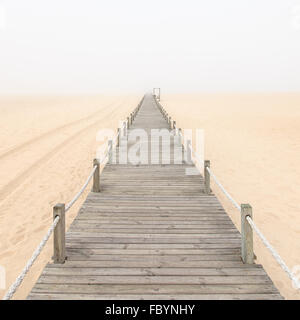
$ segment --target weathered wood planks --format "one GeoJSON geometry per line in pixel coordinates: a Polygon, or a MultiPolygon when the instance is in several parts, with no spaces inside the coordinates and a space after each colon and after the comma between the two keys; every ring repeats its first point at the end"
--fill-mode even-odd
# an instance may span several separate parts
{"type": "MultiPolygon", "coordinates": [[[[204,178],[200,175],[186,175],[186,170],[194,166],[185,162],[174,164],[178,157],[171,156],[171,164],[162,164],[164,153],[161,148],[155,155],[160,157],[159,164],[107,164],[101,175],[100,193],[90,193],[71,226],[66,234],[66,248],[67,260],[63,265],[48,264],[27,299],[93,299],[97,300],[128,299],[277,299],[283,299],[260,264],[243,264],[241,258],[241,236],[216,197],[212,194],[205,193],[209,187],[204,185],[204,178]]],[[[146,96],[140,109],[128,131],[141,128],[149,133],[153,129],[169,129],[169,125],[160,112],[152,96],[146,96]]],[[[170,143],[171,151],[182,147],[176,136],[170,143]]],[[[120,149],[116,149],[112,157],[119,158],[120,149]]],[[[143,139],[140,145],[144,145],[150,141],[143,139]]],[[[135,143],[129,139],[128,145],[135,143]]],[[[152,148],[148,145],[148,152],[152,148]]]]}

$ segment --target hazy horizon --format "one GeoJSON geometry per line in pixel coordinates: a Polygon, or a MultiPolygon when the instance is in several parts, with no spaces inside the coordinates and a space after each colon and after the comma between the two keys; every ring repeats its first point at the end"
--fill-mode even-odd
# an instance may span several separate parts
{"type": "Polygon", "coordinates": [[[189,0],[184,2],[167,0],[163,2],[156,0],[150,2],[133,0],[124,1],[114,0],[108,2],[92,0],[70,0],[43,2],[36,0],[0,0],[0,95],[17,94],[54,94],[58,95],[115,93],[134,92],[143,93],[154,87],[162,87],[162,92],[171,93],[203,93],[292,92],[300,92],[300,2],[296,0],[283,0],[247,1],[229,0],[225,2],[220,0],[204,1],[189,0]]]}

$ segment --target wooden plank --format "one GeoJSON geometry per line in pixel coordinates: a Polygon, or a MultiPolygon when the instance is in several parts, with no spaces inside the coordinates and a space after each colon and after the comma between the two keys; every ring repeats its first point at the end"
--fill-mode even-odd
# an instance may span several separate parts
{"type": "Polygon", "coordinates": [[[131,228],[112,228],[112,226],[104,228],[97,228],[82,226],[74,226],[70,228],[69,232],[87,232],[93,234],[103,233],[116,234],[129,234],[127,233],[136,234],[140,234],[144,235],[146,233],[154,235],[155,234],[161,234],[168,235],[166,234],[180,235],[184,234],[186,236],[191,235],[189,236],[196,235],[205,234],[216,235],[239,234],[237,230],[233,228],[214,228],[182,229],[177,228],[177,229],[171,227],[167,228],[158,228],[160,229],[152,228],[134,228],[134,224],[131,228]]]}
{"type": "Polygon", "coordinates": [[[85,216],[79,216],[77,221],[83,221],[87,222],[92,220],[108,224],[124,222],[123,223],[127,224],[168,224],[172,223],[177,224],[183,224],[187,225],[194,224],[201,224],[205,222],[209,224],[213,222],[220,223],[230,222],[229,218],[214,216],[210,216],[212,217],[207,216],[193,217],[189,218],[189,216],[180,216],[174,217],[173,220],[169,220],[172,218],[168,215],[159,215],[158,217],[154,216],[139,216],[135,217],[129,216],[125,216],[123,219],[118,216],[110,216],[110,217],[99,215],[87,215],[85,216]]]}
{"type": "Polygon", "coordinates": [[[202,275],[211,276],[264,276],[266,275],[265,271],[261,268],[222,268],[218,269],[212,268],[146,268],[80,268],[67,268],[52,267],[44,270],[43,275],[64,276],[64,275],[71,276],[84,275],[89,276],[93,276],[97,275],[102,276],[128,275],[135,276],[145,275],[160,276],[170,275],[177,276],[181,275],[182,276],[186,275],[193,276],[191,275],[204,276],[202,275]]]}
{"type": "Polygon", "coordinates": [[[54,293],[50,294],[44,293],[31,293],[28,298],[30,300],[186,300],[190,301],[195,300],[282,300],[281,294],[269,294],[271,293],[263,294],[256,293],[254,294],[212,294],[169,294],[141,294],[137,295],[131,294],[124,294],[102,295],[98,294],[78,293],[72,293],[68,294],[60,293],[54,293]]]}
{"type": "MultiPolygon", "coordinates": [[[[127,234],[121,233],[92,233],[87,231],[85,232],[69,232],[66,237],[70,239],[73,238],[109,238],[113,237],[115,238],[119,237],[134,238],[138,238],[140,237],[146,240],[149,239],[174,239],[169,234],[161,233],[154,234],[148,233],[139,234],[137,233],[130,233],[132,234],[126,233],[127,234]]],[[[181,241],[186,238],[191,239],[211,239],[209,238],[218,239],[240,239],[240,235],[238,232],[234,233],[224,234],[220,233],[214,234],[199,234],[194,235],[186,234],[178,234],[177,235],[175,231],[177,241],[181,241]]]]}
{"type": "Polygon", "coordinates": [[[143,233],[147,229],[151,230],[153,227],[155,230],[164,229],[182,229],[187,230],[194,229],[198,230],[199,229],[227,229],[231,230],[232,229],[236,231],[232,224],[219,223],[219,224],[215,223],[213,224],[209,223],[201,224],[173,224],[154,224],[150,221],[148,221],[148,224],[143,223],[139,224],[133,223],[135,222],[133,219],[132,223],[126,223],[122,224],[119,220],[112,223],[105,224],[96,222],[91,223],[90,220],[88,224],[84,219],[80,221],[76,221],[72,226],[78,228],[84,228],[88,229],[92,228],[99,229],[113,229],[111,228],[118,229],[131,229],[134,225],[135,230],[139,229],[143,229],[143,233]]]}
{"type": "Polygon", "coordinates": [[[235,254],[229,255],[231,254],[221,254],[215,255],[211,254],[193,255],[185,255],[181,254],[180,256],[174,255],[162,256],[164,255],[142,255],[144,256],[127,254],[128,255],[118,255],[90,254],[86,252],[82,254],[80,253],[69,253],[68,257],[68,261],[111,261],[128,262],[132,261],[136,262],[140,261],[145,262],[158,262],[156,263],[170,262],[174,263],[179,262],[185,262],[188,269],[189,262],[200,261],[241,261],[239,255],[235,254]]]}
{"type": "MultiPolygon", "coordinates": [[[[207,237],[197,238],[195,237],[191,238],[179,239],[174,237],[166,238],[160,238],[156,237],[149,238],[145,238],[142,236],[133,238],[125,237],[118,236],[118,237],[91,237],[76,236],[70,237],[70,234],[67,233],[66,242],[91,243],[112,243],[138,244],[142,243],[147,244],[201,244],[199,243],[211,244],[224,243],[224,239],[220,238],[205,238],[207,237]]],[[[232,239],[227,238],[226,241],[227,243],[240,244],[240,237],[232,239]]]]}
{"type": "Polygon", "coordinates": [[[183,249],[187,250],[194,249],[222,249],[222,248],[226,249],[231,248],[240,250],[240,242],[231,243],[233,242],[226,243],[228,242],[209,243],[191,244],[183,244],[181,243],[177,244],[173,244],[169,243],[165,244],[159,243],[160,244],[144,243],[135,243],[131,244],[127,243],[126,244],[116,243],[100,243],[78,242],[72,241],[67,243],[67,249],[78,248],[82,248],[89,249],[87,248],[96,249],[123,249],[140,250],[163,249],[163,250],[167,249],[171,250],[178,249],[183,249]]]}
{"type": "MultiPolygon", "coordinates": [[[[140,213],[137,215],[128,216],[125,214],[123,220],[119,215],[110,214],[109,216],[100,214],[86,213],[86,215],[80,215],[77,220],[88,220],[93,219],[91,220],[112,221],[123,221],[130,220],[141,221],[145,221],[150,220],[154,225],[158,221],[159,223],[165,221],[175,223],[177,222],[180,223],[186,222],[186,224],[194,223],[198,221],[231,221],[229,218],[222,215],[218,215],[211,214],[195,216],[190,216],[187,214],[186,216],[178,215],[173,217],[168,214],[150,215],[143,215],[140,213]]],[[[110,223],[112,222],[107,222],[110,223]]]]}
{"type": "Polygon", "coordinates": [[[186,275],[182,276],[175,276],[171,275],[163,276],[123,276],[115,275],[111,276],[85,275],[74,275],[76,276],[68,275],[61,276],[53,275],[42,275],[37,282],[39,284],[78,284],[101,285],[111,284],[114,285],[133,285],[137,284],[142,285],[154,284],[161,285],[166,285],[170,284],[177,285],[222,285],[226,284],[231,285],[243,284],[241,285],[252,284],[272,284],[271,280],[266,275],[250,276],[210,276],[199,276],[195,275],[191,276],[186,275]]]}
{"type": "Polygon", "coordinates": [[[88,284],[43,284],[37,283],[31,292],[36,293],[76,293],[99,294],[155,294],[204,294],[245,293],[243,294],[250,293],[273,293],[277,294],[278,292],[272,284],[227,284],[207,285],[203,284],[195,285],[190,284],[188,285],[177,285],[159,284],[161,285],[147,284],[140,285],[134,284],[118,285],[112,284],[96,284],[92,285],[88,284]]]}
{"type": "MultiPolygon", "coordinates": [[[[121,265],[119,261],[85,260],[67,261],[65,264],[61,265],[61,268],[80,268],[84,267],[99,268],[112,268],[121,266],[125,268],[130,268],[134,267],[143,268],[178,268],[184,268],[188,269],[193,268],[237,268],[242,268],[245,266],[242,262],[237,260],[235,261],[215,261],[207,260],[189,261],[188,266],[186,261],[170,261],[167,259],[163,260],[151,259],[140,261],[135,260],[131,261],[122,261],[121,265]]],[[[51,268],[51,263],[47,268],[51,268]]]]}
{"type": "Polygon", "coordinates": [[[98,255],[141,255],[174,255],[219,255],[217,254],[224,255],[237,255],[241,254],[241,248],[207,249],[170,249],[172,248],[164,249],[101,249],[95,248],[91,249],[85,248],[67,248],[67,252],[69,255],[79,253],[93,255],[91,254],[98,255]]]}

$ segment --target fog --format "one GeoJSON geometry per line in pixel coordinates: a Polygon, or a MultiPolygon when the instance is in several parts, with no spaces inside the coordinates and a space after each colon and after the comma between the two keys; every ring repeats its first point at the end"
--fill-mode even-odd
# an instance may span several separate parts
{"type": "Polygon", "coordinates": [[[179,1],[175,0],[154,0],[150,1],[138,0],[111,0],[107,1],[91,0],[53,0],[49,1],[33,0],[0,0],[0,94],[42,94],[55,93],[60,94],[122,92],[143,92],[155,87],[162,87],[165,92],[193,92],[300,91],[300,1],[278,0],[212,0],[208,1],[196,0],[179,1]]]}

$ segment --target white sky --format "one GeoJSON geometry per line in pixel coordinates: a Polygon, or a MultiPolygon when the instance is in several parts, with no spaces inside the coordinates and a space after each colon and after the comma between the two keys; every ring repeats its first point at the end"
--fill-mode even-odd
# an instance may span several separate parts
{"type": "Polygon", "coordinates": [[[139,0],[0,0],[0,93],[90,93],[113,92],[138,92],[157,87],[169,92],[210,91],[300,91],[300,0],[155,0],[149,1],[139,0]]]}

